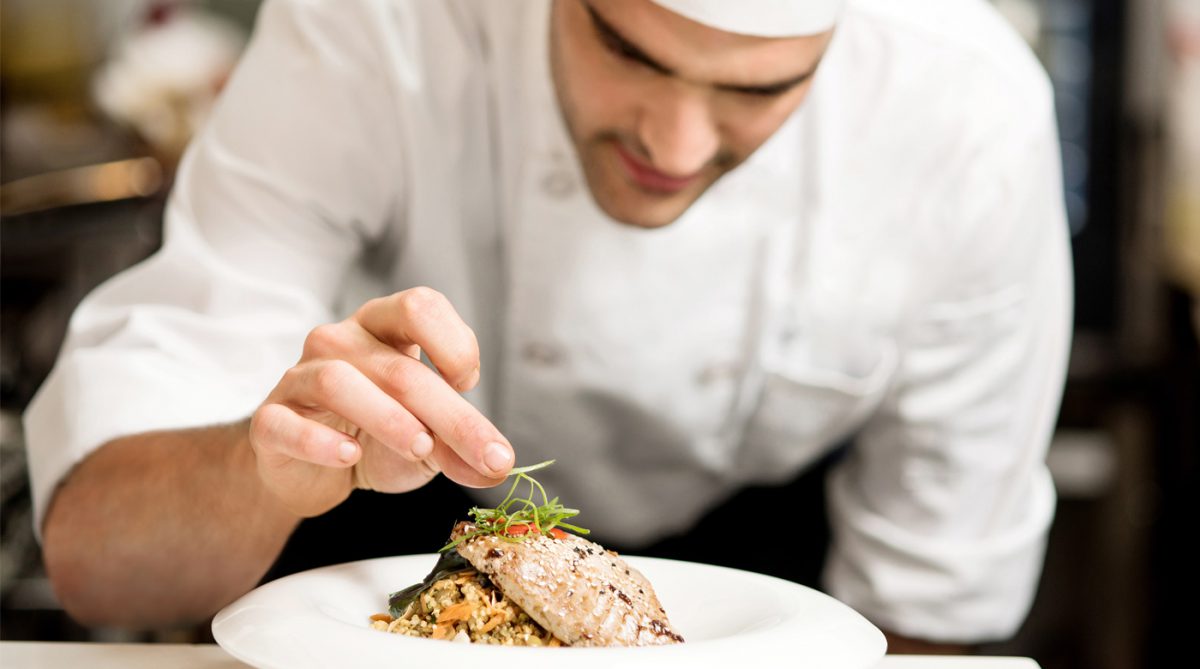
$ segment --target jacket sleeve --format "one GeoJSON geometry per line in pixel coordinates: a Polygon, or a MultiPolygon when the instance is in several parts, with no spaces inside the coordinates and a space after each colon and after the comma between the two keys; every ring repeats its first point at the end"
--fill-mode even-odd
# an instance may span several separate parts
{"type": "Polygon", "coordinates": [[[399,98],[419,88],[419,75],[380,28],[397,16],[379,17],[387,2],[271,1],[261,10],[254,38],[218,103],[213,117],[185,155],[165,214],[163,247],[158,253],[95,289],[74,313],[59,361],[25,413],[25,421],[37,530],[59,479],[75,464],[100,445],[116,437],[153,430],[213,424],[248,417],[299,354],[309,329],[334,317],[338,299],[366,242],[384,234],[403,196],[406,165],[399,136],[399,98]]]}
{"type": "Polygon", "coordinates": [[[831,476],[828,495],[834,538],[824,579],[828,590],[882,627],[903,635],[943,642],[977,642],[1010,636],[1025,618],[1039,579],[1046,537],[1055,506],[1055,492],[1043,459],[1054,427],[1063,386],[1071,331],[1071,277],[1056,132],[1047,84],[1034,105],[1005,118],[989,131],[964,163],[943,241],[947,265],[901,332],[898,374],[876,415],[869,421],[855,446],[831,476]]]}

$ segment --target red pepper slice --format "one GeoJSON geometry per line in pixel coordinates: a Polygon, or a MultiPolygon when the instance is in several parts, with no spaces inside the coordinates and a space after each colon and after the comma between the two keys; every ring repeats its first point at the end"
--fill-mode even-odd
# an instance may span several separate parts
{"type": "Polygon", "coordinates": [[[507,528],[507,534],[510,536],[520,536],[536,530],[527,524],[514,524],[507,528]]]}
{"type": "MultiPolygon", "coordinates": [[[[536,534],[540,532],[537,527],[531,524],[519,523],[508,527],[506,533],[509,536],[521,536],[532,533],[536,534]]],[[[548,531],[549,536],[559,539],[564,539],[568,536],[566,532],[558,528],[553,528],[548,531]]]]}

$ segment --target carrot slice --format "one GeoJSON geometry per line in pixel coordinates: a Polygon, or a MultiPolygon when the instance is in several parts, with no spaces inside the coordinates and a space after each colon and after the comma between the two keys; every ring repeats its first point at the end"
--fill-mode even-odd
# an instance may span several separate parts
{"type": "Polygon", "coordinates": [[[440,625],[447,622],[464,621],[469,619],[475,607],[475,605],[468,601],[463,601],[445,608],[438,616],[436,622],[440,625]]]}
{"type": "Polygon", "coordinates": [[[496,613],[480,628],[479,633],[483,634],[491,631],[497,627],[505,621],[506,617],[503,613],[496,613]]]}

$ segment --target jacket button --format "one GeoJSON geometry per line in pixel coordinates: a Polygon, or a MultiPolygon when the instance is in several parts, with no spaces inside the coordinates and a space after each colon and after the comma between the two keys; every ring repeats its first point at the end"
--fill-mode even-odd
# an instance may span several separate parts
{"type": "Polygon", "coordinates": [[[557,365],[561,363],[563,358],[563,353],[559,347],[543,342],[528,342],[522,347],[521,356],[526,362],[535,365],[548,367],[557,365]]]}
{"type": "Polygon", "coordinates": [[[554,169],[545,174],[541,181],[541,188],[544,194],[552,198],[560,200],[564,199],[573,194],[576,188],[575,180],[571,173],[565,169],[554,169]]]}
{"type": "Polygon", "coordinates": [[[702,386],[709,386],[720,381],[734,379],[740,375],[742,369],[740,363],[733,361],[710,364],[699,371],[696,375],[696,382],[702,386]]]}

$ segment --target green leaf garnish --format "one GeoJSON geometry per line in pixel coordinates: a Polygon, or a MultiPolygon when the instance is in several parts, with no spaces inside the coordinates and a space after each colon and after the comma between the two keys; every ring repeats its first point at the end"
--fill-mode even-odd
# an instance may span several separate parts
{"type": "Polygon", "coordinates": [[[389,595],[389,613],[394,618],[402,617],[411,603],[415,601],[437,581],[455,574],[475,569],[468,561],[456,552],[442,555],[428,575],[419,583],[389,595]]]}
{"type": "Polygon", "coordinates": [[[474,507],[468,512],[477,528],[442,547],[438,552],[445,552],[465,541],[481,535],[495,535],[508,542],[520,542],[531,536],[548,534],[554,527],[563,528],[578,534],[588,534],[589,530],[563,521],[580,514],[580,510],[564,507],[556,498],[550,499],[542,485],[527,473],[543,469],[555,463],[554,459],[533,465],[512,469],[508,475],[516,477],[504,500],[495,508],[474,507]],[[533,529],[522,534],[511,534],[512,527],[522,525],[533,529]],[[522,497],[515,494],[523,482],[529,485],[528,495],[522,497]],[[541,503],[535,501],[540,497],[541,503]]]}

